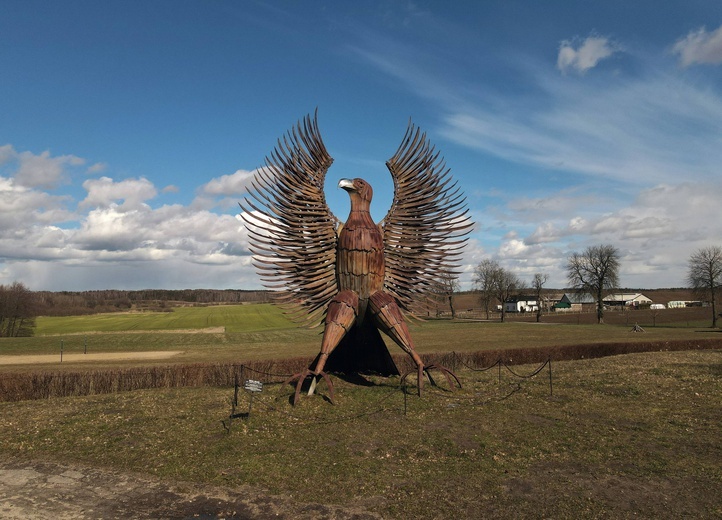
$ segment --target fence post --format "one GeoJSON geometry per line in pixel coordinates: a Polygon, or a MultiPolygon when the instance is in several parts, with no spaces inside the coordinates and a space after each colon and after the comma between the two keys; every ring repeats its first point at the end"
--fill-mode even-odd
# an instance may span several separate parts
{"type": "Polygon", "coordinates": [[[551,357],[548,358],[549,372],[549,380],[550,392],[550,396],[554,395],[553,394],[552,374],[552,362],[551,357]]]}

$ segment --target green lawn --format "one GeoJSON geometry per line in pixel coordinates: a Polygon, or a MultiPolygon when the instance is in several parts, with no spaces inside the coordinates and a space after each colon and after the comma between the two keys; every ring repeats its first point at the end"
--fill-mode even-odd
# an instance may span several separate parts
{"type": "Polygon", "coordinates": [[[226,332],[248,332],[291,328],[295,326],[282,312],[278,307],[270,304],[256,304],[252,305],[233,305],[198,307],[177,307],[168,312],[114,313],[84,316],[54,317],[38,317],[36,336],[71,334],[94,332],[145,331],[185,330],[224,327],[226,332]]]}

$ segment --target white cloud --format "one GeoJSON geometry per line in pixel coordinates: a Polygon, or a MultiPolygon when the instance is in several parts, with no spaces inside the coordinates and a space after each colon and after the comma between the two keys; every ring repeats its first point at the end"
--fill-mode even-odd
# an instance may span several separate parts
{"type": "MultiPolygon", "coordinates": [[[[115,181],[111,178],[87,179],[83,184],[88,196],[78,205],[79,213],[72,210],[75,202],[70,196],[56,196],[37,187],[31,187],[16,181],[19,173],[26,182],[28,162],[9,145],[0,148],[0,155],[15,168],[8,177],[0,177],[0,284],[22,279],[33,289],[72,290],[80,288],[135,287],[250,287],[258,285],[251,264],[246,230],[236,217],[178,204],[152,208],[148,202],[158,194],[154,184],[144,178],[115,181]]],[[[48,180],[62,177],[63,166],[81,164],[71,156],[54,158],[42,153],[33,165],[35,173],[44,169],[45,173],[34,178],[48,180]]]]}
{"type": "Polygon", "coordinates": [[[23,236],[29,228],[38,225],[66,222],[74,217],[71,211],[67,210],[66,206],[68,201],[66,197],[52,195],[48,193],[18,185],[12,178],[0,177],[0,237],[12,236],[17,237],[23,236]]]}
{"type": "Polygon", "coordinates": [[[105,176],[98,179],[91,179],[87,180],[82,184],[88,193],[87,197],[80,203],[80,208],[91,207],[97,207],[106,208],[122,200],[123,202],[122,206],[127,209],[136,208],[144,202],[153,198],[158,194],[153,184],[145,178],[133,179],[127,179],[122,181],[116,182],[111,178],[105,176]]]}
{"type": "Polygon", "coordinates": [[[85,250],[124,252],[146,255],[152,252],[161,256],[174,256],[181,254],[193,261],[222,251],[226,251],[226,261],[230,262],[229,251],[234,255],[239,254],[230,244],[244,242],[245,234],[236,218],[230,215],[219,215],[206,211],[196,211],[180,205],[166,205],[156,209],[143,205],[131,210],[124,209],[112,203],[109,207],[93,209],[83,221],[81,227],[72,237],[73,242],[85,250]]]}
{"type": "Polygon", "coordinates": [[[91,174],[100,173],[106,170],[107,169],[107,165],[106,163],[98,162],[88,167],[87,172],[87,173],[91,174]]]}
{"type": "Polygon", "coordinates": [[[607,38],[598,36],[589,36],[582,43],[575,46],[575,42],[566,40],[561,42],[557,60],[557,67],[564,75],[569,71],[574,71],[582,74],[594,67],[603,59],[607,58],[617,51],[618,47],[607,38]]]}
{"type": "Polygon", "coordinates": [[[50,189],[55,188],[61,180],[67,165],[74,166],[78,166],[84,164],[85,160],[79,157],[72,155],[68,155],[52,157],[48,151],[44,151],[40,155],[36,155],[30,152],[22,152],[16,155],[18,161],[20,166],[15,175],[16,182],[20,185],[30,187],[38,187],[50,189]]]}
{"type": "Polygon", "coordinates": [[[201,187],[200,190],[203,194],[215,196],[227,196],[238,195],[244,193],[247,186],[249,186],[256,171],[238,170],[234,174],[226,175],[213,179],[201,187]]]}
{"type": "Polygon", "coordinates": [[[717,176],[722,159],[722,99],[712,91],[688,83],[667,73],[651,73],[637,78],[623,79],[604,85],[573,85],[555,75],[540,75],[538,79],[545,96],[545,103],[532,109],[495,111],[491,105],[471,104],[450,110],[440,131],[446,137],[466,147],[477,149],[516,163],[531,165],[546,170],[556,170],[616,181],[626,185],[648,186],[663,182],[674,182],[682,175],[694,178],[711,178],[717,176]]]}
{"type": "Polygon", "coordinates": [[[712,32],[708,33],[704,27],[690,33],[684,38],[676,42],[672,49],[672,52],[679,55],[681,66],[686,67],[695,64],[717,64],[722,63],[722,25],[712,32]]]}
{"type": "Polygon", "coordinates": [[[722,232],[718,199],[718,193],[722,192],[722,181],[714,180],[707,182],[686,182],[678,184],[663,184],[641,190],[635,200],[627,204],[611,201],[607,212],[584,216],[577,215],[565,219],[551,211],[547,216],[538,215],[540,223],[522,240],[527,249],[521,249],[514,231],[500,247],[500,256],[514,259],[521,251],[526,258],[525,264],[515,263],[517,268],[533,271],[549,251],[556,251],[557,264],[550,269],[554,279],[563,280],[563,260],[571,250],[581,250],[590,245],[610,243],[618,247],[622,255],[622,285],[629,285],[632,278],[634,287],[666,287],[683,286],[687,260],[693,250],[709,245],[719,245],[722,232]]]}
{"type": "Polygon", "coordinates": [[[239,196],[245,193],[247,188],[251,183],[257,170],[249,171],[240,169],[232,174],[219,177],[212,179],[197,190],[198,194],[192,204],[193,208],[202,209],[223,208],[221,209],[237,208],[239,200],[239,196]]]}

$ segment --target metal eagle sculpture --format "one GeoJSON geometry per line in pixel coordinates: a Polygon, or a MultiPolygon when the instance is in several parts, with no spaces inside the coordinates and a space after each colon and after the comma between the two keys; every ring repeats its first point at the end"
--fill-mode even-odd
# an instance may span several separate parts
{"type": "Polygon", "coordinates": [[[342,223],[329,211],[324,192],[325,176],[333,161],[321,140],[316,115],[305,117],[280,140],[262,168],[257,170],[245,201],[241,203],[255,264],[267,288],[278,289],[277,301],[293,311],[291,317],[311,325],[325,323],[320,353],[307,370],[293,376],[288,382],[296,381],[295,404],[305,379],[313,377],[309,394],[313,393],[318,377],[325,379],[333,402],[333,384],[325,371],[348,373],[374,372],[386,375],[400,375],[378,331],[383,331],[411,357],[416,367],[419,395],[423,386],[423,374],[434,368],[444,373],[450,385],[460,383],[451,371],[439,365],[425,365],[416,351],[404,315],[416,316],[429,306],[431,294],[442,277],[456,274],[458,258],[472,224],[467,215],[464,196],[451,180],[448,168],[423,133],[410,122],[401,144],[387,165],[394,182],[394,202],[384,219],[376,225],[370,214],[372,186],[362,179],[341,179],[338,186],[348,192],[352,204],[348,218],[342,223]]]}

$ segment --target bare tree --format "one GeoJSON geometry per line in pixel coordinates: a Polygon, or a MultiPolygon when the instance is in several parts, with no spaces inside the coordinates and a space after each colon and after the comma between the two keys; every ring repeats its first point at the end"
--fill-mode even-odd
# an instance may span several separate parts
{"type": "Polygon", "coordinates": [[[694,291],[701,299],[710,299],[712,308],[712,327],[716,329],[717,325],[716,298],[718,289],[722,286],[722,247],[716,246],[707,247],[699,249],[690,256],[689,263],[687,280],[694,291]]]}
{"type": "MultiPolygon", "coordinates": [[[[453,300],[455,295],[459,290],[460,286],[457,278],[453,272],[443,271],[439,276],[437,280],[433,291],[434,298],[438,304],[448,303],[452,318],[455,319],[456,313],[453,300]]],[[[437,316],[439,312],[437,309],[437,316]]]]}
{"type": "Polygon", "coordinates": [[[542,292],[544,284],[548,281],[548,274],[540,273],[535,273],[532,283],[532,288],[534,291],[537,303],[536,321],[539,322],[541,321],[542,313],[542,292]]]}
{"type": "Polygon", "coordinates": [[[37,305],[35,295],[26,287],[21,283],[15,282],[9,286],[0,285],[0,337],[33,336],[35,325],[35,318],[37,315],[37,305]]]}
{"type": "Polygon", "coordinates": [[[491,303],[495,295],[494,293],[495,281],[501,268],[497,261],[489,259],[484,259],[474,269],[473,283],[475,288],[480,292],[480,302],[486,313],[486,319],[490,319],[490,311],[491,303]]]}
{"type": "Polygon", "coordinates": [[[509,299],[523,290],[523,284],[517,275],[508,270],[501,268],[495,281],[495,294],[501,305],[501,322],[505,322],[506,310],[505,302],[509,299]]]}
{"type": "Polygon", "coordinates": [[[619,252],[617,248],[611,245],[588,246],[582,253],[573,252],[568,259],[566,267],[569,285],[579,292],[586,292],[594,295],[597,303],[597,313],[598,323],[603,323],[604,306],[603,301],[604,291],[615,288],[619,285],[619,252]]]}

